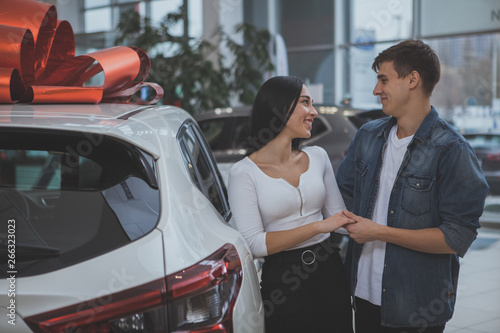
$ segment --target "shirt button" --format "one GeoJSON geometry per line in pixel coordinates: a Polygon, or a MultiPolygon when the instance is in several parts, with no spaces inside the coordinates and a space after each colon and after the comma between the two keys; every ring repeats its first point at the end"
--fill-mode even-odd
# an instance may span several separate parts
{"type": "Polygon", "coordinates": [[[392,210],[391,209],[390,214],[394,214],[394,211],[392,210]]]}
{"type": "Polygon", "coordinates": [[[386,291],[385,287],[383,290],[384,294],[386,291]]]}
{"type": "Polygon", "coordinates": [[[420,187],[420,183],[417,183],[416,186],[419,187],[420,187]]]}

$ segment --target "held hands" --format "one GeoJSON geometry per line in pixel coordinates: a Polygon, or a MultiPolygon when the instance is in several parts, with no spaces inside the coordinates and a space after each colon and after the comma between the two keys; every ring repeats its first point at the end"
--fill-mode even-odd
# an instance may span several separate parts
{"type": "Polygon", "coordinates": [[[352,239],[358,243],[363,243],[379,239],[379,234],[381,230],[384,226],[378,224],[369,219],[364,218],[356,215],[344,209],[342,212],[345,217],[356,221],[355,223],[344,226],[349,233],[349,235],[352,239]]]}
{"type": "Polygon", "coordinates": [[[344,211],[340,211],[335,214],[319,222],[320,228],[322,233],[329,233],[334,231],[341,227],[345,227],[347,225],[354,224],[355,220],[347,216],[342,212],[344,211]]]}

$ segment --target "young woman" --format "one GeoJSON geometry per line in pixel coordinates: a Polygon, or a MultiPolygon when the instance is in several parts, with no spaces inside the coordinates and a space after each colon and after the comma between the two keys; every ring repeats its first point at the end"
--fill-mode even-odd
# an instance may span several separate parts
{"type": "Polygon", "coordinates": [[[264,258],[262,273],[261,292],[266,313],[266,332],[352,332],[352,316],[349,293],[342,263],[337,248],[331,238],[333,232],[344,225],[356,222],[342,214],[342,210],[345,206],[335,180],[333,170],[326,152],[318,146],[299,148],[299,140],[311,136],[312,123],[317,115],[309,90],[298,77],[273,77],[264,83],[259,90],[254,101],[251,117],[249,142],[252,153],[237,163],[230,169],[228,186],[229,200],[237,228],[242,232],[255,258],[264,258]]]}

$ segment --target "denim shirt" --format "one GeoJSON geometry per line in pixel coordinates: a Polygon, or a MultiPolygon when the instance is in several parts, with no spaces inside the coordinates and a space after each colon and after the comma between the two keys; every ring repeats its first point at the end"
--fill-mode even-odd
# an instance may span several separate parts
{"type": "MultiPolygon", "coordinates": [[[[455,303],[459,269],[459,256],[463,257],[471,244],[475,240],[487,193],[489,189],[474,152],[465,139],[438,116],[434,106],[423,121],[409,144],[396,178],[390,197],[387,220],[387,225],[391,227],[409,229],[439,228],[443,233],[447,244],[458,254],[430,254],[409,249],[387,242],[382,283],[381,312],[382,325],[393,327],[423,327],[444,325],[452,316],[455,303]]],[[[397,123],[395,118],[389,117],[368,122],[360,129],[349,147],[347,155],[337,170],[337,182],[348,210],[363,217],[372,218],[379,185],[383,156],[390,130],[397,123]]],[[[346,267],[353,297],[356,287],[358,265],[363,246],[350,239],[346,259],[346,267]]]]}

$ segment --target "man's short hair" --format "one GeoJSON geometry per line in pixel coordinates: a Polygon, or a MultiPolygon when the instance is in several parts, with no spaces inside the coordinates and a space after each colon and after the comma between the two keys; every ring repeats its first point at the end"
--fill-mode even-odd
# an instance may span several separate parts
{"type": "Polygon", "coordinates": [[[414,70],[418,72],[422,79],[424,93],[430,97],[436,84],[437,84],[440,78],[440,62],[435,52],[431,47],[420,40],[406,40],[394,45],[380,53],[375,59],[371,67],[377,74],[383,62],[393,62],[394,69],[398,74],[400,78],[408,75],[414,70]]]}

